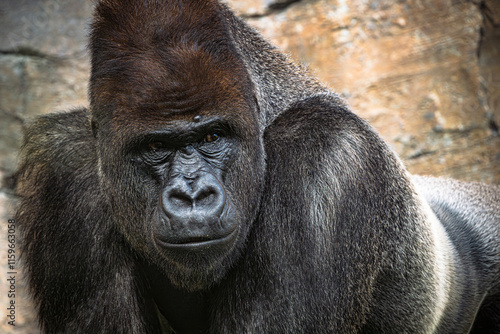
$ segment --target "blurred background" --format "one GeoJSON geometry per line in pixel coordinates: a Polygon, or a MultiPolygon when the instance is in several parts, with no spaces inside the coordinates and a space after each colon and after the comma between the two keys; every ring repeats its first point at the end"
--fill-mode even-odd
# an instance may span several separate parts
{"type": "MultiPolygon", "coordinates": [[[[313,73],[334,90],[346,98],[355,112],[374,126],[399,155],[412,173],[451,177],[463,180],[500,184],[500,0],[225,0],[227,4],[248,22],[297,61],[307,65],[313,73]]],[[[0,275],[0,333],[38,333],[33,320],[32,307],[25,295],[22,273],[16,267],[16,327],[9,326],[6,309],[10,304],[7,261],[7,220],[12,217],[15,204],[12,179],[25,122],[37,115],[88,105],[86,95],[89,72],[89,58],[86,49],[89,19],[92,9],[91,0],[0,0],[0,208],[0,258],[2,271],[0,275]]]]}

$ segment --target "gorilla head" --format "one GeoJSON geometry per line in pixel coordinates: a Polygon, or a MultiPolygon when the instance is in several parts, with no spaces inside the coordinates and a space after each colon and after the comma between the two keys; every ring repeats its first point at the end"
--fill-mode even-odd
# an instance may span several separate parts
{"type": "Polygon", "coordinates": [[[259,203],[264,169],[262,132],[257,121],[258,115],[251,81],[216,10],[204,7],[216,6],[213,2],[193,1],[178,9],[174,3],[157,8],[154,2],[134,2],[141,10],[129,11],[127,6],[119,6],[103,1],[98,6],[91,39],[92,67],[90,94],[93,132],[98,141],[100,180],[109,196],[112,212],[119,213],[114,219],[131,245],[165,272],[174,284],[192,290],[208,286],[222,277],[240,252],[259,203]],[[161,15],[162,20],[152,20],[157,15],[161,15]],[[200,17],[199,12],[211,13],[200,17]]]}

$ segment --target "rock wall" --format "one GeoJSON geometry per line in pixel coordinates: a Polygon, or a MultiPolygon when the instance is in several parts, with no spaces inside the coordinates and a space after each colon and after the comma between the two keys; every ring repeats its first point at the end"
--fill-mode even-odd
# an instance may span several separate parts
{"type": "MultiPolygon", "coordinates": [[[[496,0],[371,0],[227,0],[228,4],[264,35],[298,61],[309,65],[311,71],[335,90],[347,98],[355,112],[372,123],[399,154],[412,173],[440,175],[466,180],[500,184],[500,3],[496,0]]],[[[36,115],[85,105],[89,65],[86,48],[91,1],[72,0],[2,1],[0,12],[0,122],[0,217],[5,224],[0,224],[0,235],[7,236],[7,220],[13,216],[12,176],[25,122],[36,115]]],[[[7,237],[2,237],[0,243],[1,278],[0,291],[0,333],[37,333],[28,301],[25,297],[22,275],[16,265],[16,328],[9,325],[5,313],[10,304],[7,259],[7,237]]]]}

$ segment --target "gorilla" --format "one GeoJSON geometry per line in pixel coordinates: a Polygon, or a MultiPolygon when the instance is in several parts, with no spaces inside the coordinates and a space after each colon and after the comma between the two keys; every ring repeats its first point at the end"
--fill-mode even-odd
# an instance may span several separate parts
{"type": "Polygon", "coordinates": [[[90,36],[91,70],[88,108],[42,116],[27,128],[18,175],[18,193],[23,197],[16,217],[21,230],[23,264],[42,330],[47,333],[500,333],[500,187],[410,176],[397,156],[370,126],[351,111],[345,102],[272,46],[217,0],[100,0],[96,5],[90,36]]]}

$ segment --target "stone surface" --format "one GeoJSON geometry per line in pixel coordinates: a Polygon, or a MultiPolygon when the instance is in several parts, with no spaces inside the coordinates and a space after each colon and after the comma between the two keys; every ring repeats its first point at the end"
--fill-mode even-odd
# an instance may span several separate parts
{"type": "MultiPolygon", "coordinates": [[[[370,122],[390,144],[413,173],[449,176],[465,180],[481,181],[500,184],[500,1],[494,0],[224,0],[253,26],[297,60],[308,65],[313,73],[335,90],[346,97],[356,113],[370,122]]],[[[29,300],[25,296],[22,280],[18,281],[16,297],[17,308],[15,329],[7,324],[5,312],[9,302],[7,278],[7,221],[13,215],[12,175],[14,171],[24,123],[36,115],[85,105],[89,66],[86,48],[91,0],[32,0],[0,1],[0,118],[0,177],[2,181],[0,191],[0,236],[1,283],[0,288],[0,333],[37,333],[29,300]]],[[[16,278],[23,278],[20,270],[16,278]]]]}
{"type": "Polygon", "coordinates": [[[7,52],[48,55],[60,57],[71,57],[80,56],[86,53],[86,47],[88,31],[88,23],[92,6],[92,1],[60,0],[18,0],[14,1],[2,0],[0,12],[0,26],[2,30],[0,37],[0,51],[7,52]]]}

